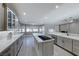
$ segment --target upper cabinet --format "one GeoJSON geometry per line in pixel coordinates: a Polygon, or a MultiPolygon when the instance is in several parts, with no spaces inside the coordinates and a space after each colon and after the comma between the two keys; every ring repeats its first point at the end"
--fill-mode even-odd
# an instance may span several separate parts
{"type": "Polygon", "coordinates": [[[16,24],[18,20],[18,19],[14,13],[12,12],[13,11],[8,8],[7,9],[7,30],[11,30],[16,28],[16,24]]]}
{"type": "Polygon", "coordinates": [[[65,33],[69,32],[70,28],[70,24],[64,24],[59,26],[60,28],[60,32],[64,32],[65,33]]]}
{"type": "MultiPolygon", "coordinates": [[[[59,21],[57,25],[60,27],[55,29],[56,31],[58,28],[59,32],[67,33],[68,31],[68,33],[79,34],[79,27],[78,29],[79,23],[79,18],[77,18],[69,17],[69,18],[59,21]]],[[[55,25],[55,27],[56,27],[56,26],[55,25]]]]}
{"type": "Polygon", "coordinates": [[[17,28],[18,26],[18,18],[14,12],[8,7],[7,3],[3,3],[2,5],[4,9],[4,18],[3,25],[3,29],[2,30],[4,31],[13,30],[17,28]]]}
{"type": "Polygon", "coordinates": [[[79,23],[77,22],[78,23],[74,23],[70,24],[70,33],[79,34],[79,23]]]}

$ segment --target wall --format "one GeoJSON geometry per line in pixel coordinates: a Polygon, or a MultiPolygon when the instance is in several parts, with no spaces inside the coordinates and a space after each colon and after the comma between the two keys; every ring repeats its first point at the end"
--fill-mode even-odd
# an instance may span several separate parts
{"type": "Polygon", "coordinates": [[[4,7],[3,9],[1,2],[0,4],[0,30],[4,29],[3,28],[4,16],[4,7]]]}

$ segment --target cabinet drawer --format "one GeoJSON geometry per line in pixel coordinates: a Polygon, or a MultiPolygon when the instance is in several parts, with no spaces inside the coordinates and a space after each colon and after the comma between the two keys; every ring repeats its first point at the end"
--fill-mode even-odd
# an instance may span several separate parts
{"type": "Polygon", "coordinates": [[[77,40],[73,40],[73,53],[74,53],[78,55],[79,55],[79,41],[77,40]]]}

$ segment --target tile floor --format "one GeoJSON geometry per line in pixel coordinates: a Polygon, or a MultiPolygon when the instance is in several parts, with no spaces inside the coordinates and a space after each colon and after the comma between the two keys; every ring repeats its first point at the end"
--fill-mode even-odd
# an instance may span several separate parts
{"type": "MultiPolygon", "coordinates": [[[[31,36],[25,36],[23,42],[23,44],[21,48],[19,54],[18,52],[18,56],[37,56],[34,46],[34,38],[31,36]]],[[[55,45],[54,46],[54,56],[73,56],[73,55],[64,50],[59,47],[55,45]]]]}

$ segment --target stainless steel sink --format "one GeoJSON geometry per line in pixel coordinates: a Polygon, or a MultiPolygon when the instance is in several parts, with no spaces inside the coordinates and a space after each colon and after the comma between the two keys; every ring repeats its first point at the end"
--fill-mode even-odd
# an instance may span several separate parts
{"type": "Polygon", "coordinates": [[[43,40],[50,40],[51,38],[44,35],[39,35],[38,37],[43,40]]]}

